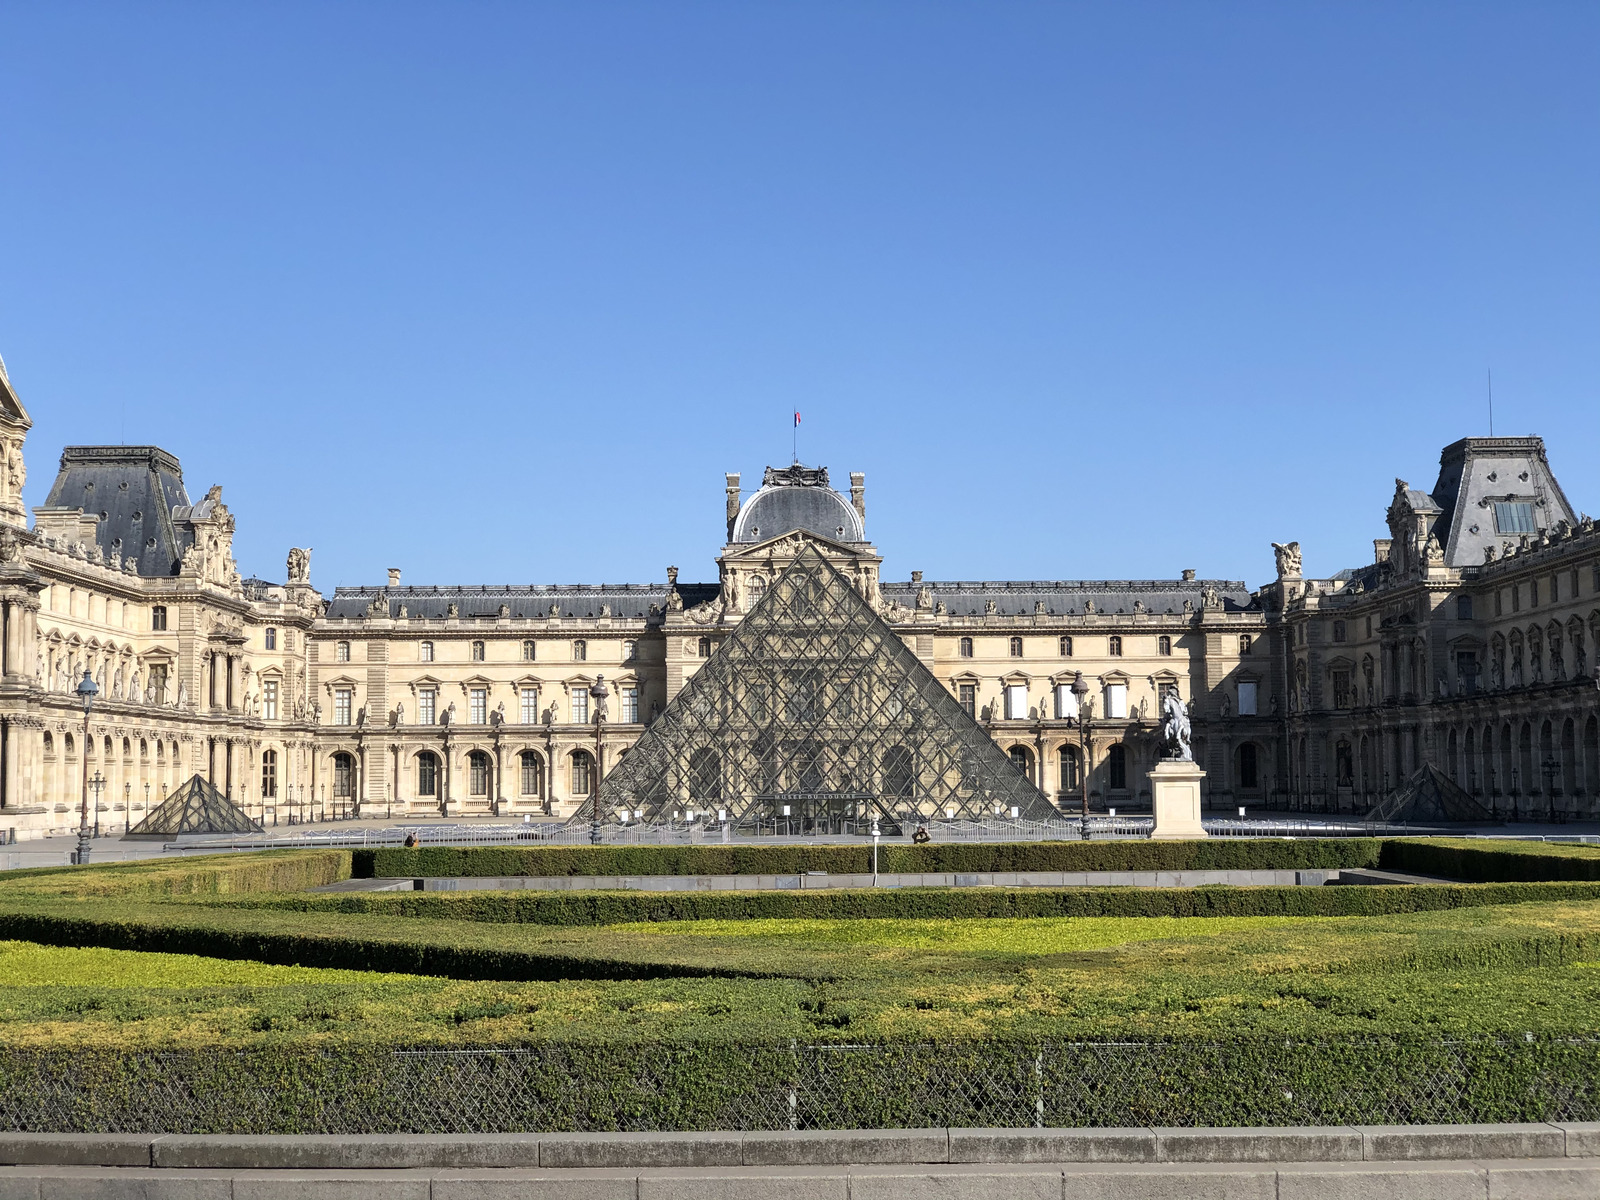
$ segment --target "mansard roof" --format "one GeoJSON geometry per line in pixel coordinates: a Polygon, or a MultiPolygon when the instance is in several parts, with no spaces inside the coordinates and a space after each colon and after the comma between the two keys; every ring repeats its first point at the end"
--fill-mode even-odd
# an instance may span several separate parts
{"type": "MultiPolygon", "coordinates": [[[[325,615],[331,619],[367,617],[375,601],[384,601],[392,618],[403,605],[412,618],[444,618],[453,603],[460,618],[497,618],[503,604],[514,618],[546,618],[555,607],[561,617],[599,618],[605,605],[613,618],[646,619],[653,605],[658,612],[665,609],[669,588],[667,584],[585,584],[369,587],[338,587],[325,615]]],[[[678,584],[677,589],[686,606],[691,607],[717,597],[719,584],[678,584]]]]}
{"type": "Polygon", "coordinates": [[[826,468],[810,468],[795,464],[787,468],[766,467],[762,486],[743,506],[736,520],[731,541],[738,543],[763,542],[795,530],[807,531],[840,543],[857,544],[865,542],[864,525],[853,505],[841,494],[830,487],[826,468]]]}
{"type": "Polygon", "coordinates": [[[994,601],[997,615],[1035,615],[1041,602],[1048,615],[1082,615],[1091,600],[1096,614],[1134,614],[1136,603],[1142,604],[1144,613],[1182,613],[1186,599],[1198,611],[1207,588],[1216,590],[1226,612],[1258,608],[1258,602],[1242,581],[1214,580],[1083,580],[1079,581],[1032,581],[884,582],[880,587],[886,597],[904,606],[914,608],[918,591],[924,587],[931,591],[935,605],[942,602],[952,616],[985,615],[989,601],[994,601]]]}
{"type": "Polygon", "coordinates": [[[174,575],[193,540],[193,531],[179,528],[174,511],[190,509],[179,459],[157,446],[71,446],[64,448],[57,477],[46,500],[46,508],[81,508],[85,514],[100,516],[95,538],[102,554],[134,559],[140,576],[163,577],[174,575]]]}
{"type": "Polygon", "coordinates": [[[1524,501],[1533,503],[1538,530],[1552,529],[1564,520],[1572,525],[1577,519],[1549,465],[1541,437],[1462,438],[1441,451],[1439,476],[1431,497],[1441,512],[1434,530],[1443,548],[1447,565],[1457,568],[1482,564],[1486,547],[1505,541],[1495,524],[1493,504],[1498,501],[1524,501]]]}

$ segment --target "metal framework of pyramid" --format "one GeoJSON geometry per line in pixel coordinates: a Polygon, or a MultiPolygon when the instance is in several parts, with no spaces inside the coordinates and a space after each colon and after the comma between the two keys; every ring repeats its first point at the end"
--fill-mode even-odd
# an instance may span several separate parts
{"type": "MultiPolygon", "coordinates": [[[[602,820],[625,812],[651,824],[723,811],[734,826],[787,826],[796,832],[841,831],[846,824],[877,815],[895,823],[928,819],[1009,816],[1041,821],[1058,815],[1045,797],[850,584],[814,547],[807,545],[603,781],[597,799],[602,820]]],[[[571,819],[592,821],[595,801],[589,801],[571,819]]]]}
{"type": "Polygon", "coordinates": [[[1367,815],[1369,821],[1393,823],[1418,822],[1461,822],[1490,823],[1494,819],[1489,809],[1459,786],[1433,764],[1424,765],[1401,785],[1396,791],[1373,807],[1367,815]]]}
{"type": "Polygon", "coordinates": [[[261,833],[264,828],[208,782],[196,773],[124,835],[124,839],[146,839],[169,838],[184,834],[261,833]]]}

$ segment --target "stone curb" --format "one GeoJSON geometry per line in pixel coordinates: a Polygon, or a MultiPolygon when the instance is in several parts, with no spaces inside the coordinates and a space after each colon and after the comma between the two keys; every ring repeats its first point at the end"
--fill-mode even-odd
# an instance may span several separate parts
{"type": "Polygon", "coordinates": [[[1551,1160],[1600,1158],[1600,1121],[1596,1123],[1330,1127],[1063,1129],[925,1129],[764,1132],[572,1133],[421,1135],[305,1135],[0,1133],[0,1165],[143,1167],[177,1170],[333,1170],[706,1168],[907,1165],[1360,1163],[1456,1160],[1551,1160]]]}
{"type": "Polygon", "coordinates": [[[1537,1160],[1451,1159],[1420,1162],[1226,1163],[887,1164],[831,1167],[710,1167],[547,1169],[231,1170],[41,1165],[0,1167],[0,1200],[595,1200],[1050,1200],[1591,1200],[1600,1195],[1600,1160],[1537,1160]]]}

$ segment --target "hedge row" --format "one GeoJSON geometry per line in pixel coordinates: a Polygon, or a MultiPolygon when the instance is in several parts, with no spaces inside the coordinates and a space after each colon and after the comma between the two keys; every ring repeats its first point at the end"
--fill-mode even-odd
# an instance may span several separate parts
{"type": "Polygon", "coordinates": [[[768,919],[946,919],[969,918],[1232,916],[1365,916],[1559,900],[1600,900],[1600,883],[1560,882],[1550,883],[1409,886],[1135,888],[1131,887],[826,889],[805,890],[670,892],[596,891],[553,892],[521,891],[358,893],[263,897],[226,906],[309,912],[367,914],[477,922],[578,926],[670,921],[768,919]]]}
{"type": "Polygon", "coordinates": [[[0,895],[20,893],[97,898],[116,896],[143,897],[209,895],[300,891],[350,878],[352,858],[350,851],[335,849],[302,850],[296,849],[164,859],[74,867],[29,868],[0,874],[0,895]]]}
{"type": "MultiPolygon", "coordinates": [[[[593,846],[522,846],[385,848],[355,850],[352,868],[356,877],[433,877],[792,874],[814,871],[857,873],[871,871],[871,848],[864,845],[593,846]]],[[[1210,839],[1178,842],[1130,841],[896,844],[879,848],[880,872],[1105,871],[1306,869],[1377,866],[1380,846],[1378,839],[1210,839]]]]}
{"type": "Polygon", "coordinates": [[[1029,1126],[1040,1121],[1052,1127],[1263,1126],[1572,1121],[1600,1117],[1600,1050],[1591,1036],[1574,1038],[1443,1040],[1388,1038],[1305,1041],[1254,1039],[1106,1044],[996,1041],[946,1044],[893,1043],[850,1047],[754,1044],[568,1044],[409,1054],[360,1047],[154,1052],[0,1050],[0,1123],[18,1131],[271,1134],[462,1133],[537,1131],[1029,1126]]]}
{"type": "Polygon", "coordinates": [[[1475,882],[1514,882],[1570,880],[1600,880],[1600,847],[1549,843],[1467,839],[1396,839],[1383,842],[1378,865],[1384,868],[1475,882]]]}
{"type": "Polygon", "coordinates": [[[172,953],[310,967],[364,970],[499,981],[628,980],[667,978],[791,978],[788,972],[657,961],[640,961],[486,943],[474,945],[411,936],[379,937],[309,925],[304,930],[237,928],[205,923],[203,911],[144,912],[136,916],[92,915],[70,910],[38,909],[0,913],[0,938],[71,947],[96,946],[115,949],[172,953]]]}

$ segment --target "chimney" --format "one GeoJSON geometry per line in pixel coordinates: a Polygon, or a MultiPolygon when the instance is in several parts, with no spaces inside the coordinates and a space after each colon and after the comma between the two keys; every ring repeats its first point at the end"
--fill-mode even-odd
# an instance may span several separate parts
{"type": "Polygon", "coordinates": [[[1380,564],[1389,561],[1392,539],[1374,539],[1375,563],[1380,564]]]}
{"type": "Polygon", "coordinates": [[[732,541],[734,529],[740,506],[741,484],[741,477],[739,473],[727,473],[725,477],[726,485],[726,508],[727,534],[728,542],[732,541]]]}
{"type": "Polygon", "coordinates": [[[911,573],[911,581],[913,585],[921,585],[923,578],[923,572],[919,570],[913,570],[911,573]]]}
{"type": "Polygon", "coordinates": [[[1182,570],[1181,574],[1183,582],[1193,582],[1196,578],[1196,569],[1189,568],[1182,570]]]}
{"type": "Polygon", "coordinates": [[[865,503],[864,499],[865,483],[865,475],[861,472],[850,472],[850,484],[851,502],[862,524],[864,537],[865,513],[865,503]]]}
{"type": "Polygon", "coordinates": [[[387,573],[388,575],[388,587],[399,587],[402,573],[400,568],[389,568],[387,573]]]}

